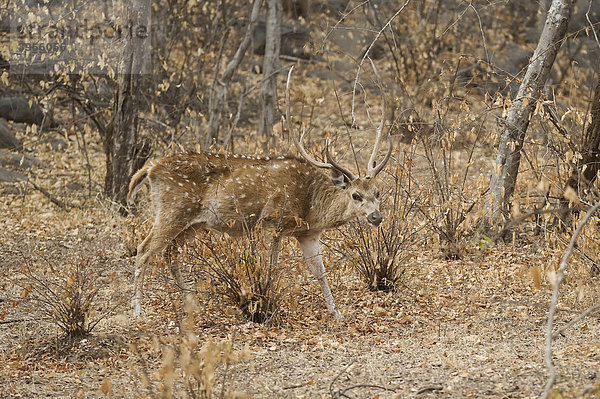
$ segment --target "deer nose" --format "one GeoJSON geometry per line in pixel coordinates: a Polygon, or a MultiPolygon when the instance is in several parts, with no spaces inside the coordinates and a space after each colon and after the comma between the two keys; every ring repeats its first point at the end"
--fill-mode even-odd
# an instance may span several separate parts
{"type": "Polygon", "coordinates": [[[378,226],[382,221],[383,220],[383,216],[378,211],[374,211],[376,212],[373,212],[367,216],[367,220],[370,224],[374,226],[378,226]]]}

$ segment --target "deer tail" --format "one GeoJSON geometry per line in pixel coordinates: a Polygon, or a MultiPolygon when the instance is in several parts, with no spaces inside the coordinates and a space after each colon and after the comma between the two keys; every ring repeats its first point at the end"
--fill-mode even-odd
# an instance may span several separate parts
{"type": "Polygon", "coordinates": [[[146,180],[151,164],[147,163],[133,175],[129,184],[129,188],[127,196],[127,201],[130,205],[132,203],[138,191],[146,180]]]}

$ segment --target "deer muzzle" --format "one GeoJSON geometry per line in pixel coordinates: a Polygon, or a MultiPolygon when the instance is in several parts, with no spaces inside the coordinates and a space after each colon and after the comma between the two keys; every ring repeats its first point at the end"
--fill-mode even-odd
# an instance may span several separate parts
{"type": "Polygon", "coordinates": [[[379,211],[374,211],[376,212],[373,212],[367,216],[367,220],[371,225],[375,226],[379,226],[379,224],[383,221],[383,217],[379,211]]]}

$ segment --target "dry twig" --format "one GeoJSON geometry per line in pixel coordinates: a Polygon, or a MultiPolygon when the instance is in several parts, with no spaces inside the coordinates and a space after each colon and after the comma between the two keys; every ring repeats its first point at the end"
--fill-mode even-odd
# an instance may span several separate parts
{"type": "Polygon", "coordinates": [[[357,362],[353,361],[337,375],[331,382],[329,388],[331,398],[337,399],[342,398],[352,398],[348,393],[349,391],[360,388],[374,388],[386,391],[394,392],[396,390],[394,388],[390,388],[375,384],[357,384],[344,388],[334,390],[333,386],[338,379],[344,374],[352,370],[357,362]]]}
{"type": "Polygon", "coordinates": [[[427,386],[422,388],[418,391],[417,391],[416,395],[420,395],[424,393],[435,391],[439,391],[443,390],[443,386],[439,385],[433,385],[431,386],[427,386]]]}
{"type": "Polygon", "coordinates": [[[590,307],[584,311],[579,314],[579,315],[552,334],[552,338],[554,339],[561,335],[568,329],[575,324],[592,313],[598,310],[600,310],[600,303],[599,303],[590,307]]]}
{"type": "Polygon", "coordinates": [[[54,195],[43,188],[39,186],[33,182],[31,182],[34,188],[40,192],[50,200],[50,201],[61,209],[65,211],[69,211],[73,206],[67,204],[60,200],[54,195]]]}
{"type": "Polygon", "coordinates": [[[547,399],[556,379],[556,371],[553,364],[552,357],[552,345],[554,334],[552,334],[554,318],[556,312],[559,290],[564,278],[564,273],[568,260],[573,252],[576,244],[577,239],[582,231],[585,225],[593,214],[600,208],[600,202],[597,202],[585,215],[579,223],[571,238],[569,245],[566,252],[561,260],[550,305],[546,333],[546,342],[545,357],[544,361],[549,373],[546,385],[541,397],[543,399],[547,399]]]}

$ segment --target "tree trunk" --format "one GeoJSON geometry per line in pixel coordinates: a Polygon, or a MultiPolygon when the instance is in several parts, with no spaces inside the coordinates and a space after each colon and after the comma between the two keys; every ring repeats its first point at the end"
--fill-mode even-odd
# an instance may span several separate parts
{"type": "Polygon", "coordinates": [[[540,0],[538,1],[537,24],[537,33],[541,36],[542,33],[544,28],[547,14],[549,10],[550,4],[550,0],[540,0]]]}
{"type": "MultiPolygon", "coordinates": [[[[581,145],[581,159],[573,168],[573,172],[565,185],[575,190],[579,197],[585,197],[585,190],[593,184],[597,177],[600,170],[600,76],[599,76],[591,106],[591,122],[588,126],[581,145]]],[[[562,204],[568,208],[568,201],[562,204]]]]}
{"type": "Polygon", "coordinates": [[[492,172],[489,192],[486,204],[486,211],[491,220],[492,224],[496,225],[500,223],[502,216],[508,214],[510,199],[514,191],[520,163],[521,151],[531,115],[539,99],[540,93],[547,79],[566,32],[573,4],[573,0],[553,0],[547,15],[545,24],[537,46],[516,96],[508,112],[505,124],[505,129],[499,140],[498,151],[495,168],[492,172]]]}
{"type": "Polygon", "coordinates": [[[138,137],[137,120],[138,110],[141,97],[142,76],[151,73],[150,64],[150,2],[143,0],[133,0],[126,2],[123,25],[123,49],[117,73],[117,90],[115,95],[113,120],[103,139],[106,158],[105,195],[117,203],[125,205],[128,186],[129,181],[134,172],[142,166],[149,156],[149,145],[145,142],[140,142],[138,137]]]}
{"type": "Polygon", "coordinates": [[[250,20],[244,37],[232,59],[227,65],[221,79],[215,76],[209,100],[209,120],[208,133],[203,147],[207,149],[213,144],[218,141],[221,118],[221,114],[226,101],[229,83],[232,78],[234,73],[242,61],[249,46],[256,27],[260,6],[263,0],[254,0],[250,16],[250,20]]]}
{"type": "Polygon", "coordinates": [[[265,47],[265,54],[263,64],[263,84],[261,90],[262,108],[259,123],[259,135],[263,136],[264,140],[263,145],[263,150],[267,153],[270,141],[274,141],[271,136],[272,129],[275,121],[275,108],[277,97],[277,77],[280,66],[279,61],[281,35],[280,30],[282,15],[282,7],[281,0],[267,0],[266,42],[265,47]]]}

